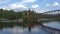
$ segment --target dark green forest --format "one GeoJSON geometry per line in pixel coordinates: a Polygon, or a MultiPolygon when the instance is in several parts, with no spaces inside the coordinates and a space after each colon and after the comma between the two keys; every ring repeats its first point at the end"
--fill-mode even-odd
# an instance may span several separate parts
{"type": "Polygon", "coordinates": [[[16,12],[13,10],[8,10],[0,9],[0,19],[8,19],[12,20],[13,19],[17,19],[21,18],[21,12],[16,12]]]}
{"type": "MultiPolygon", "coordinates": [[[[4,19],[13,20],[23,18],[21,19],[26,19],[26,12],[28,11],[25,10],[21,11],[17,11],[17,12],[13,10],[5,10],[1,8],[0,11],[0,19],[4,19]]],[[[36,14],[34,13],[36,12],[32,11],[31,10],[32,16],[36,14]]]]}

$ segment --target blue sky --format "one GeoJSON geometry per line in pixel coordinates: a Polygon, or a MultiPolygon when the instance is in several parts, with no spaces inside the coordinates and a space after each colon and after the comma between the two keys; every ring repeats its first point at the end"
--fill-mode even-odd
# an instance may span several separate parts
{"type": "Polygon", "coordinates": [[[55,10],[60,9],[60,0],[0,0],[0,8],[6,9],[11,10],[9,9],[17,10],[21,10],[25,9],[28,10],[26,9],[31,8],[31,10],[34,10],[39,13],[48,11],[53,10],[55,10]]]}

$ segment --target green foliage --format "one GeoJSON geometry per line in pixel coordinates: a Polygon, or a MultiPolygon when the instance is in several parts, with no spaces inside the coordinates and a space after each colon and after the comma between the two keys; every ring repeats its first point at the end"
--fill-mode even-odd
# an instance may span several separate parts
{"type": "Polygon", "coordinates": [[[16,18],[15,14],[16,13],[12,10],[8,11],[5,11],[4,13],[4,17],[8,19],[15,19],[16,18]]]}
{"type": "Polygon", "coordinates": [[[0,18],[3,18],[11,20],[17,19],[21,18],[21,16],[20,12],[16,12],[12,10],[6,10],[0,9],[0,18]]]}
{"type": "MultiPolygon", "coordinates": [[[[6,10],[0,9],[0,19],[7,19],[11,20],[18,19],[22,18],[25,23],[26,21],[26,19],[27,11],[23,10],[25,11],[17,12],[19,11],[15,12],[14,10],[6,10]]],[[[33,21],[33,17],[36,17],[33,15],[37,14],[33,11],[31,11],[30,23],[31,22],[33,21]]]]}
{"type": "Polygon", "coordinates": [[[22,15],[23,22],[26,22],[26,11],[24,11],[23,10],[22,15]]]}

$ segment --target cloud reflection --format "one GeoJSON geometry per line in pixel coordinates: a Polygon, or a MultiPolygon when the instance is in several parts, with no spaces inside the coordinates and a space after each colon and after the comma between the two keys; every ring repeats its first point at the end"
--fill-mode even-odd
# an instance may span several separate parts
{"type": "Polygon", "coordinates": [[[33,29],[32,27],[32,32],[39,32],[39,28],[35,27],[33,29]]]}

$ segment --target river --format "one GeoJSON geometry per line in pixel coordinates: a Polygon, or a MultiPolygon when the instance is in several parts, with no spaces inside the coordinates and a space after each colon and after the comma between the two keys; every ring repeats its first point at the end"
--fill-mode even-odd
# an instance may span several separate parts
{"type": "MultiPolygon", "coordinates": [[[[35,25],[30,27],[26,26],[22,26],[21,24],[11,23],[0,23],[0,34],[51,34],[48,32],[44,31],[44,29],[40,27],[43,27],[39,25],[35,25]]],[[[59,29],[60,29],[60,21],[50,21],[48,22],[44,22],[43,25],[54,28],[59,29]]]]}

